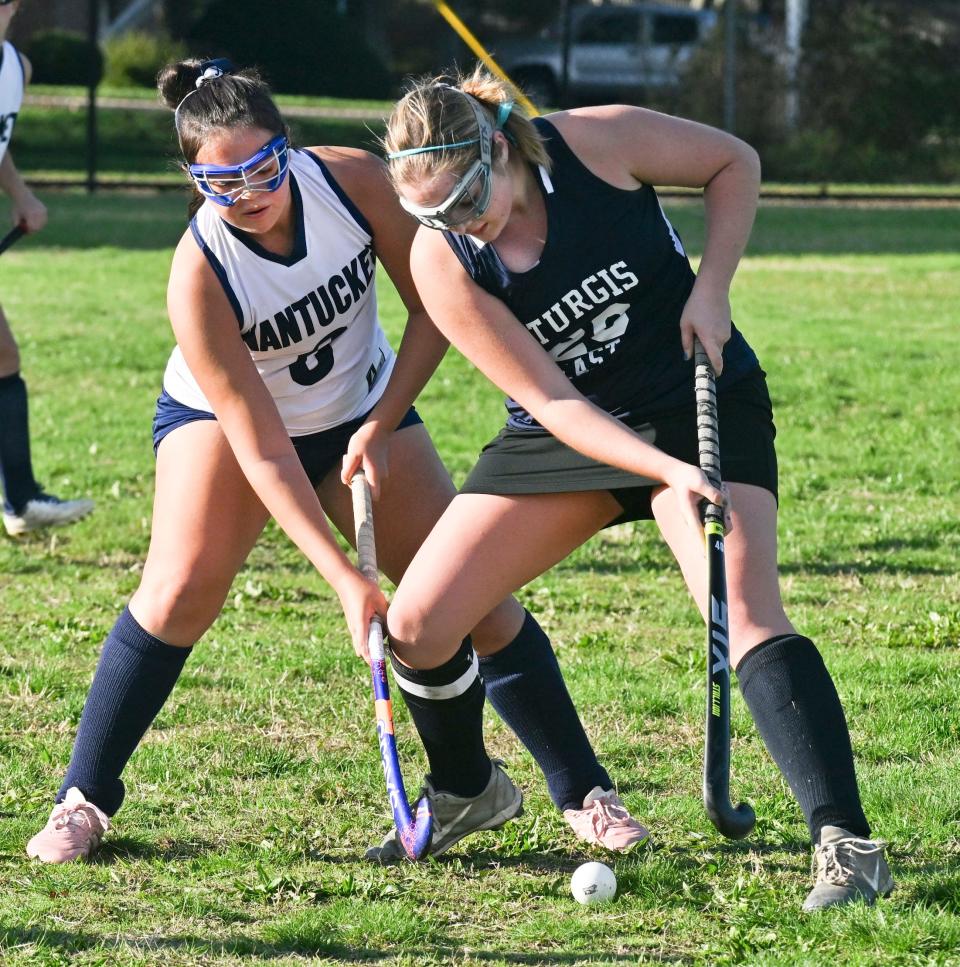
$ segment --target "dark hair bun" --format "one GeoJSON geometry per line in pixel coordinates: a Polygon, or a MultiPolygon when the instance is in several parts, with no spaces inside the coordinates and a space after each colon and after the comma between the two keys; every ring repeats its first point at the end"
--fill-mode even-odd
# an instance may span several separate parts
{"type": "Polygon", "coordinates": [[[166,106],[175,110],[186,95],[196,89],[196,81],[200,77],[202,60],[194,58],[188,60],[166,65],[160,71],[157,78],[157,88],[161,99],[166,106]]]}

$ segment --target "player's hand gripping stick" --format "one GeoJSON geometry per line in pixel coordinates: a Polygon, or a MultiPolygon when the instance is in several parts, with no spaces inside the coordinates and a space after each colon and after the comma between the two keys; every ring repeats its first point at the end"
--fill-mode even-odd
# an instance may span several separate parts
{"type": "Polygon", "coordinates": [[[0,255],[26,234],[25,223],[20,223],[12,228],[0,241],[0,255]]]}
{"type": "MultiPolygon", "coordinates": [[[[398,837],[408,858],[416,861],[428,851],[432,835],[432,814],[429,800],[424,796],[417,805],[414,817],[407,799],[398,758],[387,674],[383,624],[379,617],[374,616],[370,624],[368,635],[368,647],[375,702],[378,741],[387,789],[398,837]]],[[[351,485],[359,568],[365,577],[374,582],[378,581],[371,493],[363,471],[352,476],[351,485]]]]}
{"type": "MultiPolygon", "coordinates": [[[[729,795],[730,757],[730,687],[728,615],[724,552],[724,509],[708,501],[703,501],[703,510],[707,565],[707,683],[703,795],[705,807],[711,821],[720,833],[731,839],[742,839],[754,828],[756,818],[754,810],[746,802],[733,807],[729,795]]],[[[714,370],[700,343],[695,341],[695,380],[699,457],[701,470],[715,487],[721,487],[718,423],[714,370]]]]}

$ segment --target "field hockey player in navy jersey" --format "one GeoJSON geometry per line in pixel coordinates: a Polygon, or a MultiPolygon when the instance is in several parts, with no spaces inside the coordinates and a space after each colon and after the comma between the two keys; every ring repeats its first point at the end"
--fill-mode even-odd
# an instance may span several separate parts
{"type": "MultiPolygon", "coordinates": [[[[71,524],[90,513],[95,505],[88,499],[62,499],[46,492],[34,476],[30,443],[27,387],[22,375],[19,349],[4,311],[0,306],[0,487],[4,530],[15,538],[47,527],[71,524]]],[[[20,0],[9,0],[0,5],[0,191],[10,199],[10,225],[0,231],[6,240],[16,240],[18,233],[29,234],[40,231],[47,223],[47,208],[31,191],[15,164],[9,149],[27,85],[32,73],[31,63],[6,38],[11,22],[21,6],[20,0]]]]}
{"type": "MultiPolygon", "coordinates": [[[[50,863],[87,857],[98,845],[125,796],[122,770],[174,686],[191,650],[218,615],[233,580],[271,515],[338,595],[357,653],[364,655],[370,618],[386,614],[387,601],[340,550],[326,519],[353,541],[352,493],[341,481],[342,460],[364,470],[374,492],[380,566],[396,583],[455,492],[412,402],[449,345],[425,314],[410,277],[408,252],[417,226],[397,202],[382,161],[363,151],[345,148],[294,149],[269,91],[253,71],[234,72],[226,61],[191,61],[168,66],[158,78],[162,97],[172,109],[187,172],[196,189],[192,220],[173,256],[167,303],[177,344],[167,365],[153,427],[157,461],[154,525],[141,583],[103,646],[69,763],[48,823],[28,844],[28,854],[50,863]],[[379,325],[374,282],[377,260],[383,263],[409,313],[401,348],[396,356],[379,325]]],[[[621,806],[582,804],[592,791],[609,792],[613,784],[595,756],[556,668],[519,660],[546,640],[537,624],[514,599],[504,595],[436,660],[396,662],[401,689],[426,749],[430,771],[425,787],[435,814],[431,851],[439,854],[473,831],[498,827],[521,812],[521,791],[487,754],[482,736],[483,674],[498,707],[546,708],[565,739],[562,748],[548,743],[521,714],[507,719],[534,752],[559,805],[571,807],[587,840],[621,850],[647,835],[621,806]]]]}
{"type": "Polygon", "coordinates": [[[731,319],[729,287],[754,221],[760,175],[757,153],[731,135],[694,123],[626,105],[583,108],[531,120],[522,114],[506,85],[479,69],[472,76],[422,81],[400,101],[390,118],[386,140],[391,176],[404,208],[422,222],[410,254],[413,277],[427,313],[449,341],[508,396],[506,427],[485,447],[464,486],[414,558],[394,596],[387,619],[395,650],[406,662],[435,663],[496,603],[563,559],[601,528],[623,521],[655,519],[702,611],[705,598],[703,532],[697,508],[702,498],[726,505],[731,527],[725,545],[732,654],[741,690],[767,748],[798,798],[816,850],[817,879],[803,907],[810,910],[888,894],[894,883],[861,807],[846,720],[835,687],[813,642],[795,630],[783,610],[776,571],[777,469],[770,399],[757,357],[731,319]],[[702,343],[716,372],[723,476],[730,500],[709,483],[698,467],[693,364],[694,340],[702,343]],[[706,238],[698,274],[693,273],[681,242],[657,201],[655,183],[704,188],[706,238]]]}

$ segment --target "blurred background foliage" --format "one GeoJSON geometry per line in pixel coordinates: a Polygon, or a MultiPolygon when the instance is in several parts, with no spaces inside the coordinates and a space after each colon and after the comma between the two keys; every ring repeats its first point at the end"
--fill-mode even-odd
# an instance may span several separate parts
{"type": "MultiPolygon", "coordinates": [[[[789,81],[783,35],[787,0],[738,0],[736,133],[756,146],[764,159],[766,177],[777,180],[888,181],[950,181],[960,176],[960,0],[808,0],[802,47],[795,78],[789,81]],[[797,123],[787,124],[787,94],[796,97],[797,123]]],[[[184,54],[229,56],[240,64],[257,63],[278,92],[362,99],[395,98],[408,76],[438,72],[455,64],[472,67],[473,57],[428,0],[283,0],[274,16],[261,0],[157,0],[154,20],[144,28],[113,36],[92,52],[81,34],[58,29],[36,31],[23,46],[35,64],[35,82],[85,84],[100,71],[111,86],[151,86],[159,66],[184,54]]],[[[646,93],[646,106],[723,126],[724,17],[715,31],[687,63],[679,86],[646,93]]],[[[560,0],[451,0],[451,6],[490,50],[506,38],[529,38],[558,21],[560,0]]],[[[112,13],[124,10],[123,0],[111,0],[112,13]]],[[[722,1],[700,0],[698,5],[722,7],[722,1]]]]}

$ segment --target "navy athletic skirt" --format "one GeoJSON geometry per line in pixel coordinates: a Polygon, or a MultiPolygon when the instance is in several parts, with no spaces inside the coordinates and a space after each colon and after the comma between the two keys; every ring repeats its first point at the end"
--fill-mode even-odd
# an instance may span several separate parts
{"type": "MultiPolygon", "coordinates": [[[[340,461],[346,451],[349,440],[369,415],[369,411],[361,416],[338,426],[311,434],[290,438],[310,481],[316,487],[340,461]]],[[[215,415],[209,411],[199,410],[181,403],[168,394],[164,388],[157,402],[156,414],[153,423],[153,439],[155,453],[164,438],[175,429],[186,424],[200,420],[216,420],[215,415]]],[[[424,422],[412,406],[398,425],[397,430],[424,422]]]]}
{"type": "MultiPolygon", "coordinates": [[[[611,523],[654,518],[650,501],[654,489],[663,483],[602,464],[573,450],[543,429],[522,430],[505,427],[483,450],[460,492],[508,495],[609,490],[623,508],[623,514],[611,523]]],[[[763,487],[778,497],[777,461],[774,443],[776,433],[764,371],[757,369],[723,390],[717,398],[722,480],[729,482],[745,483],[763,487]]],[[[689,403],[629,424],[640,436],[668,454],[687,463],[699,465],[695,399],[692,394],[689,403]]]]}

